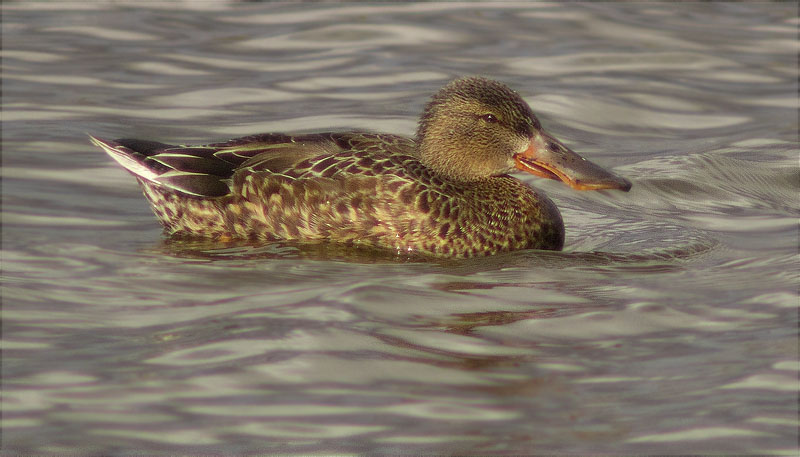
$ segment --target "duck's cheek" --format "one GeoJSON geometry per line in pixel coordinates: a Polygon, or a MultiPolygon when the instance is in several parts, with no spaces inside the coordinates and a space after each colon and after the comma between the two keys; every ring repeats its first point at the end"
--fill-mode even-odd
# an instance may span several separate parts
{"type": "Polygon", "coordinates": [[[498,174],[507,174],[512,173],[519,170],[519,169],[515,155],[511,155],[506,161],[504,170],[500,173],[498,174]]]}

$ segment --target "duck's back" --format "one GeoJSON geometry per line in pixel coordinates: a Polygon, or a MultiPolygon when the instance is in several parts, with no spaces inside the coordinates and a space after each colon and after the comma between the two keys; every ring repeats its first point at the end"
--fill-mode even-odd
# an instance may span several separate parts
{"type": "Polygon", "coordinates": [[[451,182],[434,175],[416,159],[413,139],[393,135],[359,133],[328,133],[294,136],[279,134],[258,135],[203,146],[177,146],[138,140],[94,141],[138,178],[156,214],[168,233],[224,239],[241,238],[272,240],[325,240],[382,247],[445,256],[470,256],[524,248],[560,249],[563,243],[563,224],[556,208],[545,196],[536,196],[530,188],[514,178],[498,177],[472,183],[451,182]]]}

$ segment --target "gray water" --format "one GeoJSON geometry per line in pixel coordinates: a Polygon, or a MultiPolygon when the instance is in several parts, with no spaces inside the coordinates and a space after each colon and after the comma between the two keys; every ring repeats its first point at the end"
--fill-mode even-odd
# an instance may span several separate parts
{"type": "Polygon", "coordinates": [[[799,212],[797,7],[794,3],[720,4],[657,3],[340,5],[189,3],[3,3],[2,34],[2,447],[5,455],[165,455],[436,454],[440,455],[577,454],[797,454],[798,433],[798,217],[799,212]],[[108,138],[135,137],[184,143],[214,141],[260,132],[366,129],[411,135],[426,98],[454,76],[480,73],[508,83],[527,99],[547,129],[583,155],[634,181],[632,192],[576,192],[557,182],[519,176],[548,194],[561,209],[568,231],[564,252],[526,251],[467,261],[412,261],[322,246],[183,243],[166,241],[134,179],[88,142],[86,132],[108,138]]]}

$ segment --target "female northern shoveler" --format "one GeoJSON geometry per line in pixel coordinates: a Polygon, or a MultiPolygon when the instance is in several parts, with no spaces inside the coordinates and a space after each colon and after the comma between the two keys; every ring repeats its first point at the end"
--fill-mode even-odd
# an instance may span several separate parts
{"type": "Polygon", "coordinates": [[[467,257],[528,248],[561,250],[565,233],[560,213],[550,199],[507,174],[517,169],[564,182],[577,189],[630,189],[631,183],[580,157],[544,131],[527,103],[506,85],[490,80],[473,77],[454,80],[435,94],[423,112],[415,139],[385,134],[358,132],[305,134],[300,135],[260,134],[209,145],[179,146],[133,139],[108,140],[90,138],[137,178],[167,233],[224,239],[323,240],[372,246],[444,257],[467,257]]]}

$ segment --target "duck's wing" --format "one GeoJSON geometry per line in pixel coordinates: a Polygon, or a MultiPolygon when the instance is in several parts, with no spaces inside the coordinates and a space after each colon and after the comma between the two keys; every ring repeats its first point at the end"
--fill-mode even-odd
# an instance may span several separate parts
{"type": "Polygon", "coordinates": [[[412,139],[396,135],[359,132],[346,132],[294,137],[292,142],[272,146],[272,149],[264,149],[241,164],[235,174],[268,172],[291,179],[305,179],[324,178],[347,179],[360,175],[373,176],[388,168],[398,166],[403,157],[407,159],[413,157],[416,145],[412,139]],[[325,135],[322,141],[319,135],[325,135]]]}
{"type": "Polygon", "coordinates": [[[236,139],[225,142],[202,145],[172,145],[158,142],[134,139],[105,140],[90,136],[92,142],[103,149],[122,166],[138,178],[190,195],[202,197],[218,197],[230,193],[231,178],[237,170],[257,165],[259,170],[273,169],[278,172],[290,169],[298,163],[316,156],[333,154],[343,151],[331,134],[321,134],[294,136],[281,134],[260,134],[236,139]]]}
{"type": "Polygon", "coordinates": [[[329,134],[326,142],[303,143],[299,137],[294,145],[287,145],[279,150],[262,152],[241,164],[235,171],[231,180],[232,194],[255,203],[266,203],[268,207],[276,206],[282,208],[275,217],[290,220],[294,217],[305,218],[310,227],[318,224],[349,227],[351,223],[361,226],[380,225],[381,214],[376,208],[385,208],[398,198],[413,198],[413,194],[400,189],[415,184],[412,175],[420,173],[422,166],[414,155],[415,144],[412,139],[395,135],[349,132],[329,134]],[[339,218],[348,223],[330,223],[330,217],[339,218]]]}

